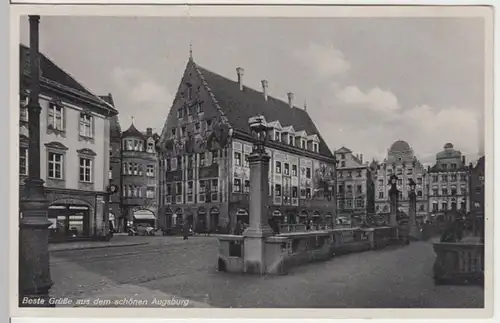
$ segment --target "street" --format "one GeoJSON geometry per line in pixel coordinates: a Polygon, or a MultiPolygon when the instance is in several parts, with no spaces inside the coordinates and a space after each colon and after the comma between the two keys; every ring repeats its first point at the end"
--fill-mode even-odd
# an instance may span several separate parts
{"type": "Polygon", "coordinates": [[[229,307],[324,308],[472,308],[484,307],[484,289],[474,286],[435,286],[432,277],[432,269],[434,258],[432,244],[425,242],[415,242],[408,246],[353,254],[338,257],[326,262],[311,264],[295,268],[287,276],[255,276],[220,273],[215,270],[217,246],[217,238],[200,236],[191,237],[186,242],[180,237],[139,237],[117,236],[112,240],[132,242],[148,242],[150,244],[110,248],[58,251],[51,252],[51,273],[54,284],[50,294],[55,297],[90,298],[122,297],[119,293],[131,296],[144,295],[168,295],[192,301],[195,306],[229,307]]]}

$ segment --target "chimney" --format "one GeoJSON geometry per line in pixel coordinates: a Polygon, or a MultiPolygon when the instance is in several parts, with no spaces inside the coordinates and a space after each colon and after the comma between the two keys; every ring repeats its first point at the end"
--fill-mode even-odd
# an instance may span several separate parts
{"type": "Polygon", "coordinates": [[[268,81],[266,80],[262,80],[261,82],[262,84],[262,88],[265,101],[269,100],[268,99],[268,81]]]}
{"type": "Polygon", "coordinates": [[[152,128],[147,128],[146,131],[146,133],[148,137],[152,136],[152,128]]]}
{"type": "Polygon", "coordinates": [[[362,164],[363,162],[363,154],[360,154],[359,157],[362,164]]]}
{"type": "Polygon", "coordinates": [[[287,93],[288,97],[288,101],[289,105],[292,109],[293,105],[294,94],[292,92],[288,92],[290,93],[287,93]]]}
{"type": "Polygon", "coordinates": [[[243,81],[244,69],[240,67],[236,68],[236,69],[238,77],[238,81],[239,85],[241,91],[243,91],[243,81]]]}

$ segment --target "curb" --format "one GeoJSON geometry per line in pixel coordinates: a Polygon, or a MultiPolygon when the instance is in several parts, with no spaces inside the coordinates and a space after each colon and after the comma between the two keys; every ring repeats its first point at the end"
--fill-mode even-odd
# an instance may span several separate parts
{"type": "Polygon", "coordinates": [[[70,248],[72,247],[58,249],[52,250],[51,251],[49,247],[49,252],[69,251],[74,250],[84,250],[95,249],[108,248],[112,248],[127,247],[132,246],[147,245],[150,243],[148,242],[143,242],[139,243],[131,243],[127,244],[111,245],[90,246],[86,247],[74,248],[70,248]]]}

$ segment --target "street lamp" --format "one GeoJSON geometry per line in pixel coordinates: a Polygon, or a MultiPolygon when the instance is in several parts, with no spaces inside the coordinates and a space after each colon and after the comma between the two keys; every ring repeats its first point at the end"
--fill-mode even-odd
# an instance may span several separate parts
{"type": "Polygon", "coordinates": [[[39,38],[39,22],[40,16],[29,16],[30,32],[30,47],[29,51],[30,67],[30,88],[28,108],[29,118],[28,122],[29,132],[29,174],[24,187],[23,196],[21,196],[20,207],[23,215],[19,225],[19,306],[26,306],[25,297],[42,301],[36,301],[34,305],[30,304],[30,306],[48,307],[49,290],[53,284],[50,277],[50,271],[48,245],[49,227],[51,223],[48,219],[48,209],[49,203],[46,198],[44,186],[44,182],[40,177],[40,116],[41,108],[39,103],[40,83],[39,38]]]}
{"type": "Polygon", "coordinates": [[[398,205],[399,191],[397,187],[398,179],[398,177],[394,174],[390,176],[389,182],[391,186],[389,192],[391,205],[389,206],[391,207],[390,212],[390,225],[393,226],[397,226],[397,217],[398,205]]]}
{"type": "Polygon", "coordinates": [[[252,153],[266,153],[265,148],[265,144],[267,143],[269,134],[269,128],[265,120],[264,116],[260,115],[250,117],[248,122],[251,130],[251,133],[255,140],[252,153]]]}

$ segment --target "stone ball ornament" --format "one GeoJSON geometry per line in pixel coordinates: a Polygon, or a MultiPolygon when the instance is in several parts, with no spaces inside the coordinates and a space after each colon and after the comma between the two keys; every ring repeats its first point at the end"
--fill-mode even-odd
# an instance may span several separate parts
{"type": "Polygon", "coordinates": [[[107,192],[110,194],[116,194],[114,193],[118,192],[118,186],[113,184],[111,185],[109,185],[107,189],[107,192]]]}

